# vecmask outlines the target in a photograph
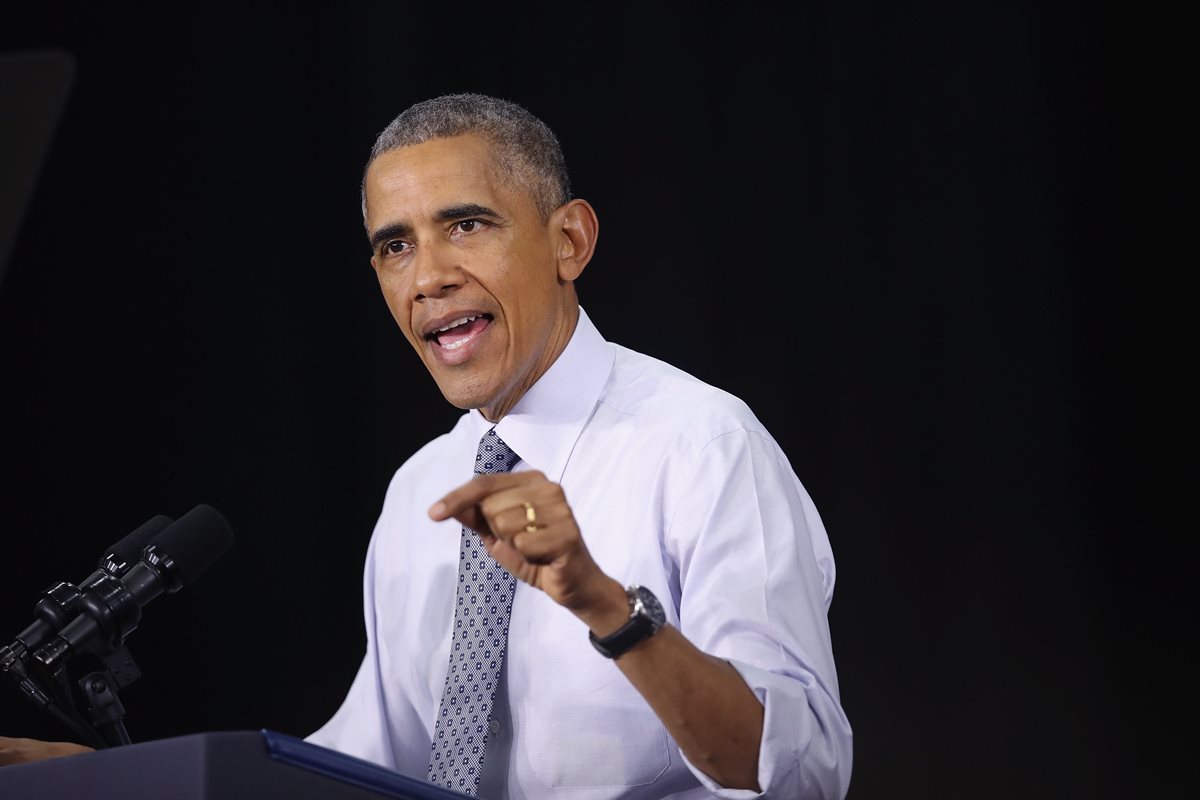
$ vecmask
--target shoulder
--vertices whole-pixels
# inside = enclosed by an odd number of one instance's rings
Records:
[[[700,449],[715,438],[735,432],[745,432],[770,438],[764,426],[745,401],[729,391],[709,383],[665,361],[613,343],[616,356],[610,381],[599,401],[609,414],[629,419],[645,432],[656,432],[688,441]]]

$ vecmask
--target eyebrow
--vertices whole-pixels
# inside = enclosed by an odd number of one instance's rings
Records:
[[[473,203],[463,203],[441,209],[433,216],[436,222],[446,222],[477,217],[487,217],[493,219],[501,219],[501,215],[489,207]],[[393,238],[409,236],[412,232],[412,226],[403,222],[391,224],[379,229],[370,236],[370,243],[372,250],[377,249],[382,243]]]

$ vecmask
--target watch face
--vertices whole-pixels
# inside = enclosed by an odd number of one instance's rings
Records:
[[[666,619],[665,612],[661,604],[653,593],[645,587],[637,586],[634,590],[641,608],[641,615],[650,619],[657,627],[665,624]]]

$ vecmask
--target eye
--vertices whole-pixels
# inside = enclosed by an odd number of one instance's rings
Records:
[[[391,240],[384,243],[381,248],[382,255],[400,255],[407,251],[410,247],[408,243],[402,240]]]
[[[458,232],[467,233],[472,233],[481,229],[487,225],[485,221],[478,219],[464,219],[455,223],[454,227]]]

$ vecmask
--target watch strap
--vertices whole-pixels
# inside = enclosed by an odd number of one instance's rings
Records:
[[[661,617],[661,607],[649,591],[636,586],[631,586],[626,589],[631,611],[630,619],[618,630],[604,637],[598,637],[590,630],[589,639],[597,651],[609,658],[617,658],[641,641],[655,634],[664,625],[665,619],[656,619],[655,616]],[[640,593],[648,594],[654,608],[649,607]]]

